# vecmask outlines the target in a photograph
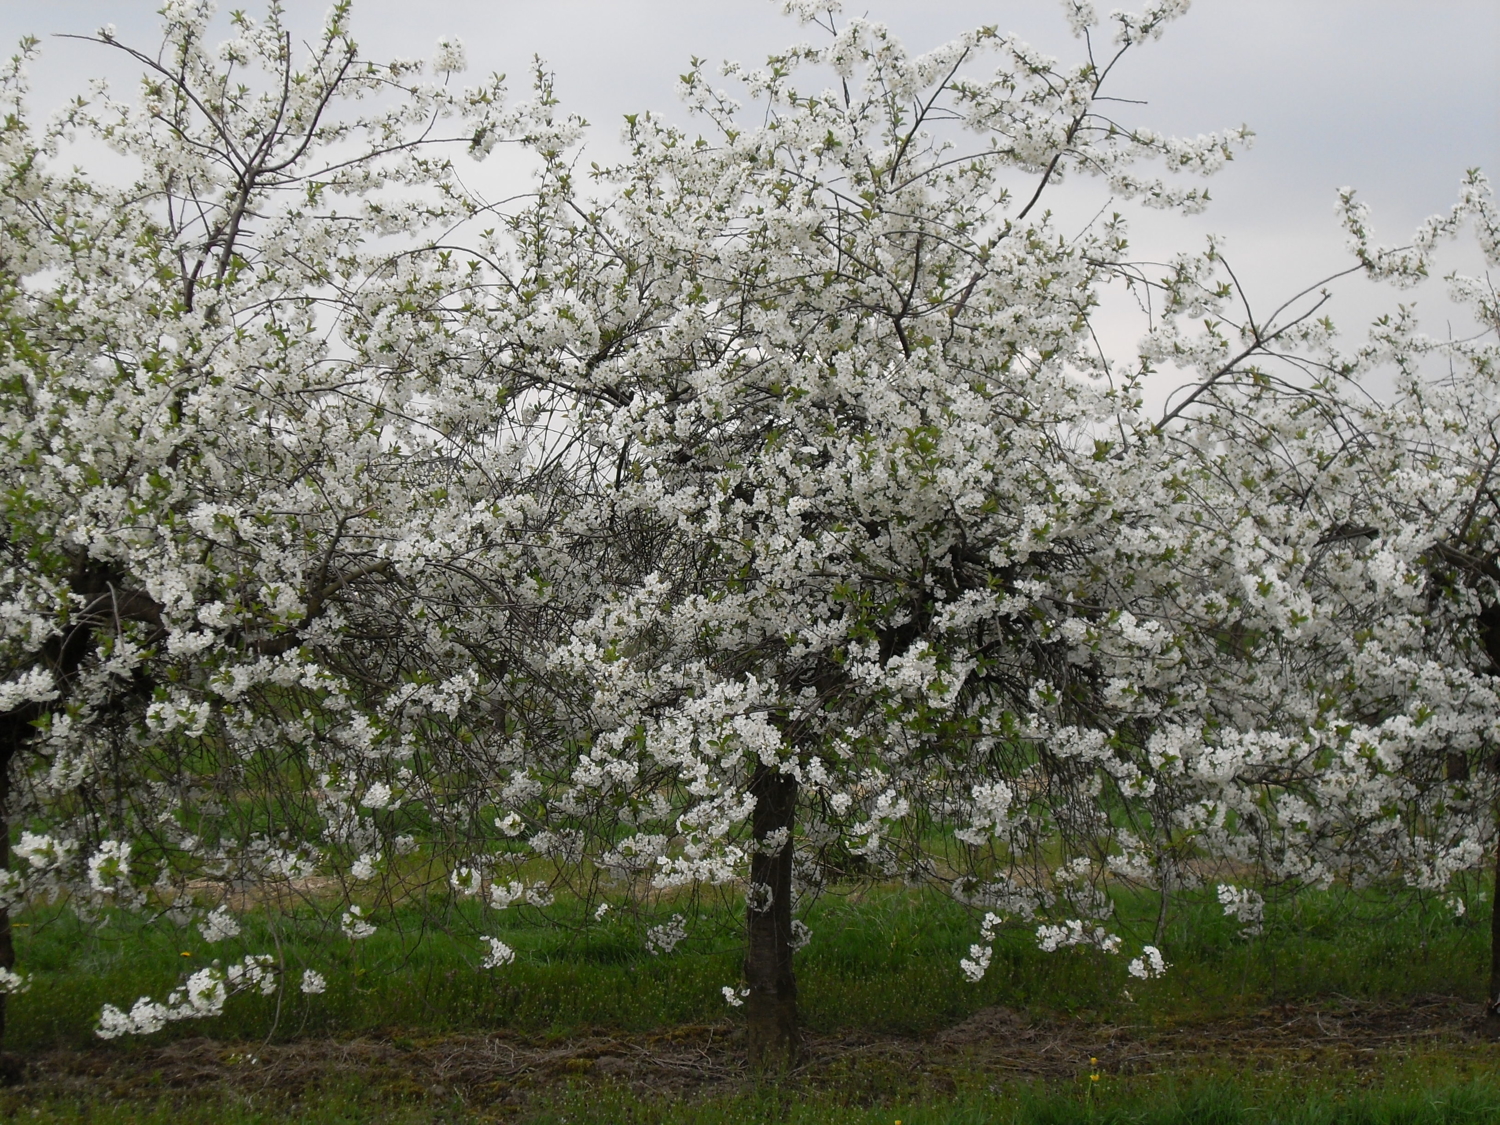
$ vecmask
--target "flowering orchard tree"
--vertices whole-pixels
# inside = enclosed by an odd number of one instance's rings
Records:
[[[1089,327],[1103,285],[1134,280],[1120,219],[1062,233],[1039,201],[1063,175],[1096,176],[1115,195],[1192,210],[1205,196],[1140,172],[1158,159],[1174,172],[1209,173],[1230,156],[1242,133],[1179,141],[1111,121],[1096,101],[1115,58],[1156,35],[1180,5],[1116,17],[1111,55],[1095,56],[1096,22],[1080,5],[1069,9],[1089,56],[1070,69],[986,28],[914,59],[876,23],[829,21],[825,46],[797,48],[758,71],[731,68],[765,109],[756,127],[696,69],[683,82],[706,137],[643,116],[629,119],[630,160],[598,175],[609,195],[576,201],[551,239],[549,382],[566,386],[598,480],[572,526],[599,539],[626,533],[647,551],[618,550],[601,570],[613,588],[553,658],[585,691],[587,727],[550,762],[532,758],[507,786],[507,819],[542,853],[597,856],[600,869],[662,889],[708,884],[747,885],[747,950],[742,987],[752,1060],[772,1064],[796,1054],[796,898],[829,878],[873,875],[936,881],[984,912],[985,936],[1005,921],[1029,925],[1045,948],[1087,944],[1120,951],[1106,880],[1170,887],[1195,851],[1244,856],[1252,830],[1232,813],[1255,803],[1258,779],[1231,767],[1281,731],[1268,652],[1228,644],[1230,598],[1275,580],[1265,555],[1220,553],[1185,492],[1174,435],[1188,418],[1145,419],[1139,390],[1150,364],[1119,372],[1100,355]],[[1315,296],[1203,371],[1205,391],[1279,345],[1316,342]],[[1184,260],[1164,280],[1181,316],[1202,306],[1189,283],[1202,264]],[[1292,636],[1297,599],[1259,600],[1256,618]],[[1161,971],[1160,951],[1146,946],[1129,966],[1139,976]],[[819,67],[833,85],[805,94],[793,81]],[[977,943],[962,968],[978,980],[991,950]],[[1211,552],[1224,565],[1198,573],[1182,551]],[[1233,494],[1202,473],[1203,503]],[[1227,888],[1236,910],[1254,912],[1249,893]],[[598,836],[579,826],[586,812],[609,826]]]
[[[1203,431],[1234,432],[1241,472],[1241,509],[1285,561],[1284,573],[1316,608],[1294,639],[1317,670],[1304,678],[1303,727],[1286,746],[1301,775],[1276,819],[1275,874],[1297,878],[1369,880],[1394,876],[1423,891],[1444,893],[1456,874],[1494,862],[1500,777],[1500,648],[1495,494],[1500,416],[1500,310],[1490,278],[1449,274],[1449,330],[1443,339],[1423,335],[1413,308],[1380,319],[1365,346],[1348,354],[1325,348],[1315,377],[1290,386],[1265,379],[1219,400],[1199,418]],[[1410,245],[1394,250],[1373,245],[1366,208],[1345,191],[1342,214],[1361,266],[1370,276],[1407,287],[1430,274],[1436,248],[1470,223],[1486,266],[1500,265],[1500,222],[1485,178],[1473,171],[1452,211],[1423,223]],[[1500,911],[1493,911],[1490,1017],[1500,1012]],[[1395,378],[1392,389],[1379,397],[1364,392],[1358,380],[1374,371]],[[1470,329],[1455,339],[1454,322]]]
[[[341,2],[300,61],[275,4],[260,23],[236,12],[227,42],[209,43],[211,5],[173,0],[165,6],[161,49],[140,53],[100,31],[100,49],[126,51],[143,69],[137,100],[120,102],[101,86],[40,133],[25,124],[21,68],[34,45],[5,74],[3,226],[0,541],[0,774],[7,830],[21,829],[13,853],[1,844],[0,962],[5,990],[20,988],[6,913],[19,905],[61,900],[83,915],[120,908],[199,927],[210,942],[240,933],[232,911],[297,893],[315,871],[348,888],[389,873],[397,855],[467,834],[498,743],[476,736],[468,716],[480,707],[489,732],[545,727],[530,666],[549,631],[525,555],[555,515],[559,450],[529,436],[547,424],[535,405],[515,401],[486,364],[450,352],[441,301],[461,289],[458,259],[435,248],[444,233],[483,209],[460,189],[448,155],[515,139],[549,152],[574,126],[554,121],[544,85],[535,103],[507,110],[498,79],[464,89],[452,81],[462,53],[446,44],[431,64],[364,62],[350,37]],[[256,954],[225,971],[205,970],[163,1004],[144,999],[129,1013],[107,1008],[101,1032],[110,1035],[216,1011],[235,988],[273,988],[277,966]],[[108,145],[134,163],[136,179],[122,186],[49,170],[73,137]],[[351,940],[371,932],[360,907],[341,897],[331,905]]]
[[[594,808],[615,831],[601,866],[664,887],[748,882],[745,979],[725,996],[746,1006],[752,1060],[778,1063],[797,1052],[793,950],[807,936],[794,917],[798,896],[830,878],[871,875],[937,882],[985,914],[963,972],[982,977],[996,926],[1024,923],[1045,949],[1084,944],[1119,951],[1110,886],[1151,886],[1163,907],[1213,859],[1293,885],[1404,879],[1436,892],[1478,859],[1486,797],[1445,763],[1489,744],[1496,694],[1462,661],[1434,650],[1412,561],[1435,541],[1408,521],[1372,548],[1369,515],[1409,503],[1406,475],[1430,471],[1401,431],[1402,471],[1367,464],[1353,377],[1416,348],[1338,355],[1319,286],[1258,319],[1214,247],[1151,278],[1128,263],[1120,219],[1063,238],[1037,202],[1062,174],[1098,175],[1116,194],[1191,209],[1204,197],[1139,175],[1147,161],[1209,173],[1241,136],[1171,140],[1106,119],[1095,101],[1113,62],[1094,57],[1092,15],[1069,8],[1090,60],[1071,71],[987,30],[912,59],[877,25],[855,20],[753,72],[732,68],[766,110],[756,128],[695,69],[683,86],[709,137],[695,137],[645,117],[630,120],[631,160],[600,175],[616,196],[579,205],[553,274],[568,284],[554,299],[573,335],[553,362],[604,472],[577,526],[632,532],[656,548],[605,568],[616,589],[554,659],[585,688],[590,722],[573,760],[531,761],[508,815],[537,826],[541,852],[598,841],[556,820]],[[1107,282],[1155,289],[1162,313],[1132,369],[1109,365],[1088,326]],[[1142,416],[1142,381],[1168,363],[1192,382],[1161,419]],[[1157,34],[1173,9],[1116,17],[1116,53]],[[1253,933],[1263,910],[1255,888],[1222,883],[1217,897]],[[835,85],[812,95],[793,85],[801,67],[825,67]],[[1164,969],[1160,949],[1145,944],[1127,970],[1144,978]],[[1413,375],[1402,400],[1421,414],[1425,382]],[[972,76],[987,55],[1002,60],[992,75]]]
[[[1143,357],[1196,373],[1187,402],[1171,408],[1153,433],[1177,453],[1149,542],[1117,544],[1138,585],[1154,591],[1155,619],[1172,622],[1178,653],[1201,663],[1200,680],[1218,696],[1211,723],[1187,736],[1200,747],[1197,794],[1204,815],[1193,844],[1285,887],[1403,883],[1423,893],[1448,894],[1457,875],[1483,865],[1494,848],[1500,701],[1491,636],[1495,577],[1491,526],[1495,464],[1497,325],[1494,291],[1486,280],[1453,275],[1448,279],[1459,322],[1475,326],[1472,336],[1437,340],[1421,335],[1411,309],[1381,319],[1362,348],[1341,351],[1328,324],[1298,314],[1279,332],[1278,316],[1258,317],[1214,248],[1165,278],[1165,318],[1143,343]],[[1486,181],[1471,173],[1452,212],[1425,223],[1410,246],[1395,251],[1372,246],[1365,209],[1346,191],[1342,208],[1359,270],[1404,285],[1427,276],[1435,247],[1471,217],[1485,262],[1496,261],[1497,221]],[[1257,926],[1262,902],[1253,887],[1220,886],[1225,910]],[[1187,760],[1173,765],[1175,802],[1186,810],[1193,792]],[[1377,397],[1366,385],[1393,377],[1394,385]]]

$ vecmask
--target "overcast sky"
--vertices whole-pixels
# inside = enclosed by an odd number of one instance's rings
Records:
[[[1196,0],[1190,12],[1116,74],[1114,94],[1149,101],[1137,119],[1163,131],[1190,134],[1246,123],[1258,134],[1254,147],[1211,183],[1215,204],[1200,220],[1139,220],[1137,242],[1151,250],[1196,246],[1203,231],[1223,232],[1238,274],[1268,300],[1348,264],[1332,209],[1337,187],[1354,184],[1374,207],[1382,241],[1402,241],[1419,219],[1450,205],[1464,169],[1478,165],[1500,180],[1500,4],[1492,0]],[[768,0],[354,0],[354,33],[368,56],[429,54],[439,36],[456,34],[466,42],[472,72],[504,71],[522,93],[530,56],[540,53],[555,70],[563,103],[588,118],[603,149],[613,146],[622,114],[647,109],[674,111],[673,81],[690,56],[751,62],[814,33],[781,16]],[[98,46],[47,38],[51,32],[86,33],[113,22],[120,40],[155,45],[155,0],[0,0],[0,36],[12,42],[27,33],[44,37],[43,59],[32,68],[35,110],[50,111],[97,74],[125,75],[112,53]],[[862,0],[844,9],[889,23],[914,51],[933,47],[967,27],[995,23],[1069,62],[1079,53],[1054,0]],[[294,22],[311,31],[327,8],[322,0],[285,0]],[[1346,316],[1363,312],[1369,300],[1354,293],[1345,300]],[[227,7],[257,8],[256,0],[237,0]]]

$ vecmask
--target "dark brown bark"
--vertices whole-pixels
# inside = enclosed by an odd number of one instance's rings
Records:
[[[11,867],[9,804],[11,764],[24,739],[32,732],[24,714],[13,713],[0,716],[0,871],[8,872]],[[13,1085],[21,1079],[21,1068],[18,1061],[4,1052],[8,995],[0,991],[0,1085]],[[0,905],[0,967],[12,971],[16,962],[9,908]]]
[[[76,623],[48,640],[41,652],[42,660],[63,693],[95,648],[94,625],[131,619],[160,624],[159,608],[146,594],[118,588],[117,575],[106,565],[81,557],[70,579],[71,590],[85,599],[85,606]],[[28,702],[0,715],[0,871],[11,870],[10,790],[12,765],[35,733],[35,724],[54,704]],[[20,1080],[22,1069],[17,1059],[4,1051],[8,1001],[8,995],[0,991],[0,1085],[10,1085]],[[12,971],[17,961],[9,909],[0,905],[0,967]]]
[[[1500,1034],[1500,843],[1497,843],[1492,900],[1490,974],[1486,1010],[1487,1022]],[[1500,609],[1488,605],[1479,616],[1480,635],[1493,670],[1500,671]],[[1497,829],[1500,829],[1500,816],[1497,816]],[[1499,761],[1494,766],[1500,767]]]
[[[1491,962],[1486,1014],[1487,1021],[1496,1031],[1500,1033],[1500,845],[1496,845],[1495,874],[1492,890],[1491,945]]]
[[[750,865],[751,885],[747,909],[747,950],[743,969],[749,992],[746,1001],[748,1062],[753,1069],[761,1072],[787,1069],[796,1063],[801,1049],[797,1025],[796,987],[792,961],[792,840],[797,792],[796,779],[764,765],[758,765],[751,779],[750,792],[757,799],[751,823],[755,846]],[[774,840],[784,832],[784,840],[779,848],[765,845],[768,838]]]

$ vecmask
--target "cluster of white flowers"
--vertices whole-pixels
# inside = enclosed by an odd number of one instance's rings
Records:
[[[366,881],[374,878],[377,872],[377,866],[383,857],[379,851],[373,854],[367,853],[361,853],[350,866],[350,876],[357,881]]]
[[[1127,970],[1130,975],[1143,980],[1150,979],[1164,975],[1169,967],[1158,948],[1152,945],[1144,945],[1141,957],[1132,959],[1127,966]]]
[[[89,885],[94,892],[101,895],[116,895],[124,888],[129,886],[131,846],[128,842],[105,840],[89,859],[87,867]]]
[[[101,1011],[97,1033],[99,1037],[108,1039],[130,1034],[151,1034],[176,1021],[209,1018],[221,1015],[229,995],[253,989],[266,996],[276,992],[278,975],[273,957],[269,954],[249,955],[225,968],[214,965],[197,971],[190,975],[181,987],[173,990],[163,1002],[140,996],[128,1013],[106,1003]]]
[[[800,919],[792,919],[790,943],[791,950],[795,952],[807,946],[812,940],[812,929]]]
[[[686,921],[682,915],[674,914],[668,922],[650,927],[647,932],[645,946],[651,954],[669,954],[687,937]]]
[[[365,939],[373,935],[378,928],[363,917],[363,908],[358,905],[351,905],[349,909],[341,915],[340,927],[345,936],[352,941],[357,941]]]
[[[969,956],[960,960],[959,964],[960,969],[966,980],[972,983],[977,983],[983,978],[989,967],[992,957],[992,947],[978,944],[972,944],[969,950]]]
[[[483,968],[492,969],[511,964],[515,959],[516,955],[514,950],[498,938],[486,936],[484,939],[488,946],[488,951],[483,959],[481,964]]]
[[[1043,924],[1037,928],[1036,937],[1038,948],[1050,952],[1063,948],[1085,945],[1097,947],[1107,953],[1117,953],[1121,945],[1120,937],[1107,931],[1103,928],[1078,919],[1069,919],[1060,925]]]
[[[1252,889],[1220,884],[1217,888],[1217,897],[1226,916],[1234,917],[1244,924],[1241,930],[1243,936],[1255,936],[1262,932],[1264,920],[1264,899],[1260,894]]]
[[[520,901],[524,901],[527,895],[527,888],[520,881],[512,881],[507,884],[496,882],[491,884],[489,892],[489,905],[496,910],[504,910],[514,903]]]
[[[226,907],[221,905],[211,912],[199,923],[198,927],[205,941],[212,944],[220,941],[238,936],[241,931],[240,923],[229,912]]]

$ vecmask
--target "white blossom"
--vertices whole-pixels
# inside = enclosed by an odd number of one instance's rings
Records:
[[[1220,883],[1217,888],[1217,896],[1226,916],[1233,917],[1244,923],[1241,930],[1243,936],[1253,936],[1262,932],[1264,917],[1264,900],[1258,892],[1248,888],[1242,888]]]
[[[497,938],[491,937],[484,937],[489,949],[482,962],[482,967],[488,969],[496,968],[511,964],[515,959],[516,954],[513,949]]]
[[[352,905],[341,916],[340,928],[347,938],[353,941],[363,940],[373,935],[376,931],[376,926],[364,919],[363,910],[359,905]]]
[[[648,951],[654,955],[671,953],[687,936],[686,923],[682,915],[674,914],[668,922],[648,928],[645,944]]]
[[[982,979],[987,971],[992,957],[992,947],[973,943],[969,950],[969,957],[960,960],[960,968],[966,979],[971,983],[976,983]]]
[[[195,971],[177,988],[171,991],[164,1002],[145,996],[139,998],[128,1013],[110,1004],[102,1006],[96,1035],[108,1039],[130,1034],[147,1035],[160,1030],[171,1022],[215,1017],[221,1014],[230,995],[252,989],[266,995],[273,994],[277,986],[277,972],[274,958],[268,954],[252,954],[224,968],[214,965]]]
[[[239,923],[222,904],[205,917],[198,925],[205,941],[212,943],[238,936],[242,930]]]
[[[1133,959],[1127,964],[1127,971],[1131,976],[1141,979],[1150,979],[1164,975],[1169,966],[1158,948],[1152,945],[1145,945],[1141,956]]]
[[[115,895],[127,885],[130,873],[131,843],[115,840],[105,840],[90,857],[88,863],[88,883],[97,894]]]

